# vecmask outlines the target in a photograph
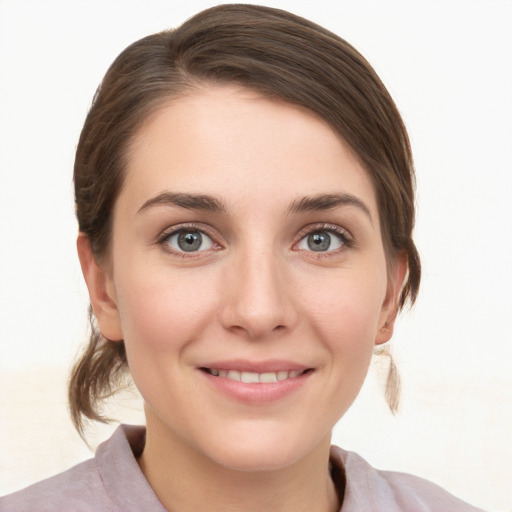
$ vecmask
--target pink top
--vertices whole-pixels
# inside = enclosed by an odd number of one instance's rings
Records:
[[[0,512],[43,512],[56,511],[91,512],[166,512],[139,468],[136,459],[143,451],[145,440],[145,427],[123,425],[116,430],[111,438],[98,447],[95,457],[64,472],[0,499]],[[408,474],[376,470],[356,454],[332,446],[331,453],[331,473],[339,494],[345,494],[340,512],[474,512],[482,511],[461,501],[434,484]]]

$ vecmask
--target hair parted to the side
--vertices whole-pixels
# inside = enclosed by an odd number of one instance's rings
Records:
[[[399,255],[407,260],[408,272],[401,293],[399,307],[415,300],[420,282],[420,262],[412,237],[414,222],[414,172],[408,136],[395,104],[374,70],[354,48],[338,36],[309,21],[282,10],[252,5],[229,4],[208,9],[192,17],[179,27],[143,38],[126,48],[112,64],[97,91],[83,128],[77,148],[74,171],[76,211],[80,231],[86,235],[98,262],[106,256],[111,236],[113,207],[123,185],[125,158],[131,141],[141,124],[163,103],[207,84],[237,84],[273,98],[304,107],[325,120],[353,150],[367,170],[375,188],[381,221],[382,237],[388,261]],[[104,339],[91,321],[91,334],[88,346],[72,370],[69,389],[69,400],[72,420],[82,435],[85,419],[104,420],[98,411],[101,399],[112,394],[127,368],[123,342],[110,342]]]

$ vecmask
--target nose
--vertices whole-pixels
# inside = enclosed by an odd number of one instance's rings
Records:
[[[287,332],[294,328],[298,320],[298,314],[296,305],[294,301],[293,284],[286,274],[285,263],[270,251],[241,255],[238,259],[227,271],[225,290],[226,294],[221,314],[221,322],[226,329],[242,334],[252,340],[263,339],[281,332]]]

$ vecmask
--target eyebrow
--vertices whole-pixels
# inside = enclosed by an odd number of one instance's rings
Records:
[[[200,194],[164,192],[145,202],[137,212],[140,213],[149,208],[154,206],[161,205],[176,206],[187,209],[204,211],[214,213],[226,213],[226,208],[223,202],[219,199],[212,196]]]
[[[372,223],[373,223],[371,214],[369,209],[363,201],[350,194],[342,193],[344,194],[320,194],[313,196],[307,196],[293,201],[288,209],[288,213],[299,213],[313,211],[319,211],[332,209],[341,206],[352,206],[358,208],[366,214]]]
[[[145,202],[139,209],[138,213],[142,212],[152,207],[160,205],[175,206],[187,209],[203,211],[212,213],[227,214],[227,209],[221,199],[209,195],[188,193],[183,193],[163,192]],[[320,211],[332,209],[341,206],[352,206],[358,208],[365,213],[372,223],[371,214],[368,207],[358,198],[350,194],[342,193],[344,194],[320,194],[313,196],[307,196],[294,200],[290,205],[287,210],[289,214],[316,211]]]

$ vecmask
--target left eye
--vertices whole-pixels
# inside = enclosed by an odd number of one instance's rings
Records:
[[[179,230],[168,236],[165,240],[165,244],[166,244],[173,249],[179,252],[195,252],[207,250],[212,248],[214,244],[210,237],[203,232],[196,230]]]
[[[329,231],[322,230],[313,232],[301,239],[297,246],[298,249],[303,250],[308,250],[316,252],[325,252],[335,250],[340,248],[347,242],[343,235]]]

